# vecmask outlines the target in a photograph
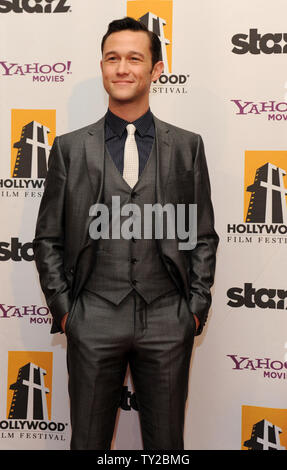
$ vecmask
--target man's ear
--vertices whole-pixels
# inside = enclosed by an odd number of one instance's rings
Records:
[[[158,61],[154,66],[152,70],[151,76],[152,82],[155,82],[159,78],[162,73],[164,69],[164,65],[163,61]]]
[[[100,59],[100,66],[102,72],[103,70],[102,59],[101,61]]]

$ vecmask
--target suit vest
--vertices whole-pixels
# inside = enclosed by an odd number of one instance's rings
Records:
[[[156,146],[154,141],[150,156],[135,186],[131,188],[126,182],[116,167],[106,147],[105,150],[105,162],[103,198],[102,202],[109,208],[109,238],[99,238],[96,242],[94,266],[84,288],[101,296],[117,305],[134,289],[148,304],[157,298],[171,291],[177,291],[176,287],[160,257],[156,239],[154,239],[154,222],[151,227],[152,238],[144,238],[144,204],[155,204],[156,164]],[[124,222],[131,219],[131,213],[127,215],[118,214],[119,238],[112,238],[112,207],[113,201],[112,196],[119,196],[120,207],[127,204],[137,204],[140,215],[141,238],[134,237],[130,239],[122,235]],[[136,212],[132,211],[133,216],[138,216]]]

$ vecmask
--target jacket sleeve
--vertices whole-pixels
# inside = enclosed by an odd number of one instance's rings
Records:
[[[48,163],[48,170],[45,182],[45,187],[39,209],[33,246],[35,261],[39,276],[41,287],[54,320],[54,325],[51,332],[61,331],[61,320],[65,313],[69,311],[70,303],[70,293],[69,284],[64,272],[64,244],[65,240],[64,225],[64,210],[66,179],[67,173],[58,137],[56,137],[51,150]]]
[[[216,254],[219,238],[214,228],[214,214],[211,199],[211,193],[210,184],[203,142],[201,136],[198,135],[197,145],[194,163],[194,202],[197,206],[197,242],[195,247],[190,253],[190,306],[191,312],[197,316],[200,322],[196,335],[200,334],[206,322],[211,302],[211,295],[210,290],[214,280],[216,258]]]

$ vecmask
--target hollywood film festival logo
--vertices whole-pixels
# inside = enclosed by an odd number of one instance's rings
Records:
[[[36,199],[42,196],[44,188],[44,183],[47,172],[50,149],[56,133],[56,110],[27,110],[15,109],[11,111],[11,144],[10,167],[10,177],[8,177],[9,171],[7,168],[7,177],[0,178],[0,196],[7,198],[25,198]],[[9,162],[7,157],[7,163]]]
[[[270,450],[274,451],[285,450],[287,449],[287,409],[269,408],[256,406],[244,405],[242,407],[242,450]]]
[[[46,352],[8,351],[7,399],[7,417],[0,420],[0,438],[4,443],[4,440],[22,440],[43,442],[44,441],[66,441],[68,423],[65,423],[53,420],[51,414],[51,408],[53,387],[52,382],[53,360],[53,352]]]
[[[173,0],[148,0],[133,1],[127,0],[127,15],[136,19],[144,24],[149,30],[153,32],[159,37],[161,44],[161,59],[164,64],[164,71],[156,82],[151,86],[150,93],[155,94],[187,94],[190,75],[187,73],[177,73],[172,70],[172,40],[173,4]]]
[[[287,165],[287,151],[245,151],[245,158],[244,199],[244,217],[242,223],[230,221],[227,225],[227,243],[242,243],[249,244],[255,242],[262,245],[287,244],[287,179],[286,175]]]

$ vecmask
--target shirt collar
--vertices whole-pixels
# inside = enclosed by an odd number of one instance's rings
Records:
[[[139,118],[131,123],[135,125],[137,131],[140,136],[149,135],[154,136],[153,117],[150,107],[147,112]],[[106,123],[111,130],[112,130],[114,135],[122,136],[126,128],[129,123],[128,121],[124,120],[113,113],[108,109],[105,117]]]

